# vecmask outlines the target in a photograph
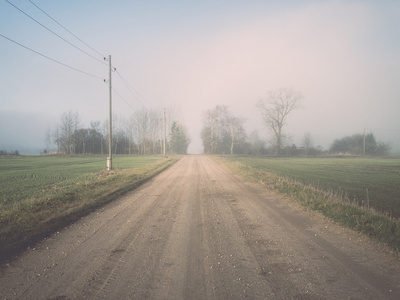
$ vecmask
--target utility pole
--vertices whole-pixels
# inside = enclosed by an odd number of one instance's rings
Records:
[[[163,120],[163,132],[164,130],[163,135],[164,135],[163,140],[163,154],[165,158],[166,156],[166,111],[164,107]]]
[[[112,170],[112,81],[111,83],[112,76],[112,72],[111,55],[109,55],[109,155],[107,158],[107,169],[108,171]]]
[[[365,127],[364,129],[364,140],[363,153],[365,157]]]
[[[363,153],[364,157],[366,153],[366,137],[365,130],[367,129],[364,128],[363,143]]]

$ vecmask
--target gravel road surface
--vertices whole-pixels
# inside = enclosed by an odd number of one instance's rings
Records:
[[[359,234],[338,226],[316,213],[305,211],[278,194],[264,190],[236,175],[206,156],[186,156],[173,166],[139,188],[44,240],[7,264],[0,267],[0,299],[238,299],[242,298],[259,299],[400,299],[400,263],[384,248],[378,246]]]

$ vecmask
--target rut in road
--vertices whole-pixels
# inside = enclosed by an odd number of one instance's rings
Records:
[[[263,190],[233,174],[207,156],[186,156],[164,172],[142,186],[38,244],[0,269],[0,297],[8,299],[236,299],[245,297],[255,299],[400,299],[400,263],[384,250],[358,234],[342,228],[314,213],[304,211],[279,195]]]

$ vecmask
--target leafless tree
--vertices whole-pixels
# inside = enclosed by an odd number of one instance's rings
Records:
[[[135,134],[137,141],[139,154],[147,154],[147,151],[146,142],[148,139],[148,110],[146,109],[142,109],[135,112]]]
[[[45,134],[45,147],[46,151],[48,154],[52,152],[53,152],[53,145],[52,132],[50,128],[51,127],[48,127]]]
[[[118,153],[120,144],[120,140],[123,139],[123,124],[124,122],[123,117],[117,115],[113,115],[112,118],[112,146],[114,154],[116,154]]]
[[[74,154],[75,150],[74,147],[75,143],[74,136],[74,132],[79,128],[80,120],[78,113],[74,113],[70,110],[69,112],[63,113],[61,117],[60,131],[59,140],[61,150],[66,154]]]
[[[226,123],[228,112],[227,106],[222,106],[218,105],[212,110],[207,110],[204,115],[203,120],[203,124],[202,135],[203,145],[205,149],[205,153],[213,154],[221,152],[219,148],[223,140],[223,134],[225,130]]]
[[[283,129],[286,124],[288,115],[294,110],[299,107],[302,99],[302,95],[296,92],[289,88],[282,88],[273,91],[269,91],[267,96],[259,101],[257,106],[259,108],[265,123],[266,127],[272,130],[274,134],[274,139],[275,155],[279,155],[284,143],[286,135],[284,134]]]
[[[229,110],[227,106],[222,106],[218,105],[212,110],[208,110],[204,113],[203,122],[203,128],[201,134],[205,153],[213,154],[220,153],[218,154],[229,153],[233,155],[236,150],[244,145],[246,134],[243,125],[245,119],[243,118],[234,116]],[[236,146],[240,144],[240,147]]]
[[[261,153],[261,151],[264,147],[265,142],[261,140],[257,131],[255,130],[251,132],[249,137],[250,147],[250,154],[255,155],[260,155]]]
[[[157,110],[153,109],[149,110],[148,117],[148,123],[149,133],[148,135],[151,140],[151,150],[152,154],[156,154],[161,150],[159,146],[162,139],[162,135],[163,135],[162,131],[163,125],[162,126],[163,119],[161,110]]]
[[[56,126],[55,131],[54,129],[52,137],[54,142],[55,143],[57,148],[56,151],[58,154],[61,150],[60,137],[60,133],[59,126]]]
[[[126,121],[125,126],[129,142],[129,145],[128,154],[132,154],[134,149],[133,150],[134,146],[134,116],[132,116],[134,115],[130,116],[128,120]]]
[[[305,149],[307,156],[309,152],[309,151],[313,146],[313,139],[310,133],[305,133],[304,138],[303,136],[303,141],[302,143]]]
[[[234,152],[234,145],[244,141],[245,136],[245,132],[243,126],[243,124],[245,119],[244,118],[236,117],[230,114],[229,113],[226,123],[227,130],[231,140],[230,153],[232,156]]]
[[[101,132],[101,122],[99,121],[91,121],[90,124],[89,134],[90,138],[90,150],[92,154],[97,153],[102,153],[103,147],[103,136]]]
[[[143,108],[128,118],[117,115],[113,115],[113,122],[112,126],[113,134],[112,150],[113,154],[131,154],[136,151],[139,154],[158,154],[162,152],[163,126],[163,119],[164,109],[151,109]],[[109,124],[108,119],[101,123],[99,121],[90,123],[90,128],[80,128],[80,119],[78,113],[67,112],[61,115],[61,121],[53,132],[49,131],[45,133],[46,151],[48,153],[52,145],[56,145],[58,152],[67,154],[106,153],[108,148]],[[172,124],[178,124],[180,133],[186,134],[183,124],[178,122],[179,118],[179,110],[175,107],[166,108],[166,118],[167,122],[166,131],[168,135],[170,133]],[[190,140],[186,135],[186,142]]]
[[[164,132],[163,134],[164,109],[148,109],[144,108],[137,111],[133,117],[132,115],[134,126],[134,134],[136,138],[139,154],[157,154],[161,153],[162,147],[161,148]],[[166,108],[166,137],[170,137],[171,128],[175,122],[179,123],[179,109],[174,106]]]

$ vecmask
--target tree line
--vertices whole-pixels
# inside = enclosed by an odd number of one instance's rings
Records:
[[[258,136],[256,130],[249,135],[246,134],[244,127],[245,119],[232,114],[227,106],[217,105],[214,109],[205,111],[203,118],[203,127],[201,131],[201,136],[205,154],[236,154],[259,155],[264,154],[265,150],[265,144]]]
[[[369,133],[367,134],[355,134],[351,136],[347,136],[339,139],[334,140],[330,147],[329,151],[332,153],[347,153],[357,155],[361,155],[380,156],[389,154],[390,150],[390,146],[386,143],[377,141],[373,133]]]
[[[119,116],[113,116],[112,121],[112,154],[126,154],[157,155],[163,153],[164,130],[166,134],[166,152],[186,155],[190,140],[185,127],[180,120],[179,111],[174,106],[167,109],[148,109],[144,108],[135,112],[134,114],[127,118]],[[71,155],[76,154],[108,154],[109,132],[109,121],[91,121],[89,127],[82,126],[81,119],[78,113],[70,111],[62,114],[60,118],[60,122],[52,129],[48,129],[45,135],[45,147],[44,154],[48,154],[53,153]]]
[[[284,156],[293,155],[310,155],[312,156],[331,153],[343,153],[355,155],[385,155],[389,154],[390,148],[389,144],[377,141],[373,133],[369,133],[365,135],[357,134],[339,139],[335,140],[330,147],[328,152],[324,151],[321,146],[314,146],[314,142],[312,137],[309,133],[305,133],[302,143],[299,147],[291,143],[290,135],[285,131],[289,114],[299,107],[304,96],[289,88],[282,88],[268,92],[266,97],[262,99],[257,103],[257,107],[267,129],[271,133],[271,137],[268,143],[259,138],[257,131],[254,131],[248,136],[244,128],[245,119],[232,114],[227,106],[218,105],[213,109],[205,111],[203,115],[203,126],[201,131],[204,153],[209,154],[264,155]]]
[[[12,151],[0,150],[0,156],[20,156],[20,154],[18,150]]]

